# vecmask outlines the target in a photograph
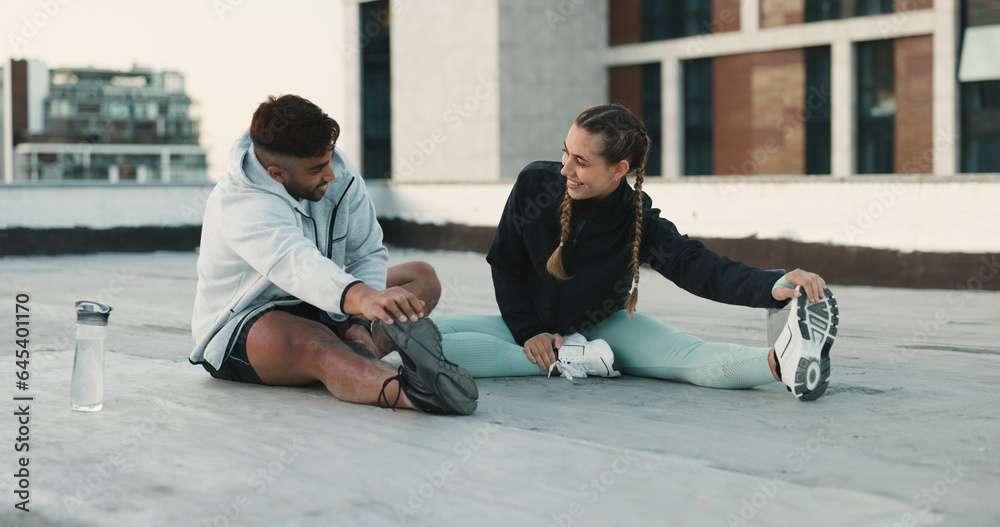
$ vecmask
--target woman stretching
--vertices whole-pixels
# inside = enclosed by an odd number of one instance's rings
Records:
[[[817,399],[825,392],[830,372],[829,355],[838,322],[836,303],[820,275],[797,269],[789,273],[760,270],[713,253],[701,243],[680,234],[641,191],[650,141],[644,125],[622,105],[603,105],[585,110],[576,118],[565,139],[562,162],[534,162],[521,172],[510,194],[487,259],[491,265],[496,297],[502,316],[453,315],[432,317],[442,333],[444,354],[476,377],[535,375],[557,368],[575,372],[572,362],[589,353],[589,360],[602,361],[590,340],[606,340],[618,364],[599,374],[616,377],[618,368],[626,374],[689,382],[703,387],[746,388],[781,380],[799,400]],[[795,301],[775,348],[767,349],[706,342],[636,312],[640,264],[646,264],[687,291],[718,302],[761,308],[778,308]],[[625,180],[630,175],[635,177],[635,191]]]

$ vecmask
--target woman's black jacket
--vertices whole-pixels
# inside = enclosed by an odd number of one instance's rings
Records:
[[[519,344],[541,333],[568,334],[585,330],[625,307],[633,278],[631,260],[635,213],[634,192],[624,179],[611,196],[598,203],[588,199],[573,202],[570,238],[563,249],[563,265],[572,280],[560,281],[546,271],[546,262],[559,243],[561,207],[565,185],[559,162],[534,162],[522,170],[509,196],[487,259],[491,265],[496,298],[504,320]],[[660,217],[660,210],[652,208],[651,198],[644,194],[640,260],[682,288],[698,296],[724,303],[754,307],[780,307],[788,302],[776,302],[771,295],[772,287],[783,274],[779,271],[763,271],[716,254],[699,242],[679,233],[673,223]],[[643,304],[656,300],[646,296]]]

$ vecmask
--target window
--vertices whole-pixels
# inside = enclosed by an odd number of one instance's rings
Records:
[[[683,64],[684,136],[684,175],[713,175],[713,147],[712,140],[713,106],[712,102],[713,90],[712,58],[690,60]]]
[[[1000,80],[990,81],[961,83],[962,124],[961,171],[967,173],[1000,172]]]
[[[187,117],[189,108],[188,104],[180,102],[170,103],[168,117],[178,117],[182,118]]]
[[[651,142],[645,173],[651,175],[662,175],[662,101],[661,63],[642,65],[642,114],[641,118],[646,126]]]
[[[810,22],[839,19],[841,16],[841,4],[840,0],[805,0],[805,21]]]
[[[894,127],[896,105],[894,83],[894,41],[887,40],[858,43],[856,49],[857,147],[856,172],[860,174],[892,173],[894,169]]]
[[[813,22],[839,19],[852,17],[893,13],[893,0],[805,0],[805,22]],[[919,0],[907,9],[921,8]]]
[[[852,3],[856,10],[852,13],[845,13],[845,17],[852,16],[862,16],[893,13],[893,0],[858,0],[855,2],[844,2],[845,7],[852,5]],[[920,1],[909,4],[904,4],[910,9],[919,8]]]
[[[830,174],[831,170],[831,63],[830,46],[805,48],[806,83],[804,107],[807,118],[805,129],[805,166],[806,174]]]
[[[642,0],[642,41],[651,41],[685,37],[711,32],[711,2],[706,2],[702,0]]]
[[[361,56],[362,130],[362,174],[370,178],[390,178],[392,169],[391,156],[391,116],[390,45],[390,13],[388,0],[360,3],[359,31]]]
[[[1000,172],[1000,78],[997,74],[995,51],[997,39],[1000,34],[1000,3],[996,0],[968,0],[962,3],[962,18],[963,36],[959,74],[960,86],[961,128],[961,148],[960,171],[967,173]]]
[[[75,108],[71,101],[66,99],[52,99],[50,106],[50,117],[55,118],[59,118],[72,117],[75,113]]]
[[[100,104],[88,103],[79,103],[78,108],[80,114],[89,115],[98,115],[101,109]]]
[[[120,101],[112,101],[107,104],[107,114],[110,119],[128,119],[130,116],[130,108],[127,103]],[[81,113],[83,113],[82,109],[83,105],[81,103]]]

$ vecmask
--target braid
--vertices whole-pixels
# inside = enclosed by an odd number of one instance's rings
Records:
[[[627,316],[631,319],[636,307],[638,295],[638,286],[640,277],[639,270],[639,255],[641,243],[642,231],[643,210],[642,187],[645,170],[643,166],[636,170],[636,180],[634,188],[634,198],[636,209],[636,217],[634,229],[634,237],[632,249],[632,258],[631,265],[634,276],[634,285],[626,303]]]
[[[628,162],[629,170],[635,172],[634,198],[636,215],[635,219],[630,268],[633,274],[633,286],[625,306],[628,317],[631,319],[637,305],[643,213],[643,198],[642,187],[645,175],[645,168],[651,144],[647,129],[641,120],[637,119],[627,108],[619,104],[607,104],[593,107],[583,111],[576,119],[575,124],[592,134],[600,136],[604,141],[604,148],[601,157],[607,162],[612,165],[624,160]],[[553,263],[561,264],[560,250],[558,248],[549,261],[548,271],[557,276],[556,269],[561,270],[561,265],[557,268]],[[566,201],[564,203],[563,218],[563,240],[567,239],[569,214]]]
[[[560,240],[559,244],[550,257],[547,263],[547,271],[558,279],[563,281],[570,280],[572,277],[567,274],[564,268],[562,260],[562,248],[569,238],[572,203],[572,199],[567,191],[564,191],[564,197],[561,206],[561,217],[560,221],[561,227]]]

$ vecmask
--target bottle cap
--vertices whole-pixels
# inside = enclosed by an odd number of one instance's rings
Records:
[[[77,323],[86,325],[99,326],[107,326],[109,317],[112,307],[100,302],[83,300],[75,302],[77,314]]]

